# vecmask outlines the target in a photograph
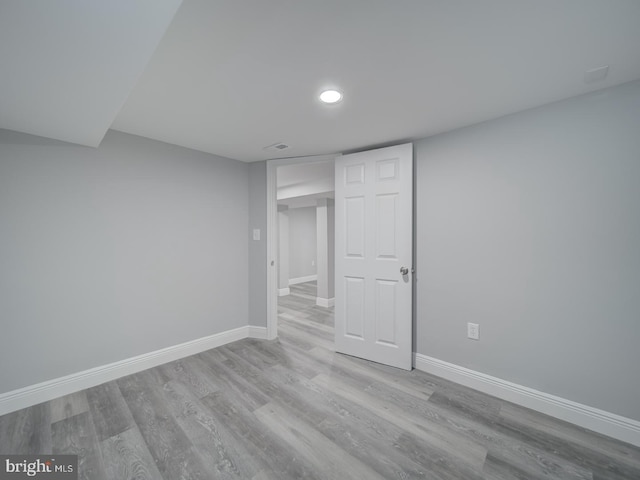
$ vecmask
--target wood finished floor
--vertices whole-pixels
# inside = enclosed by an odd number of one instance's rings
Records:
[[[0,454],[79,454],[80,478],[93,480],[158,479],[368,479],[640,479],[640,449],[536,413],[418,371],[406,372],[333,353],[333,310],[315,306],[315,284],[292,285],[290,296],[280,298],[278,341],[244,340],[0,417]]]

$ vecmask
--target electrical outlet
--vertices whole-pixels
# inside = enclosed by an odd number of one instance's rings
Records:
[[[311,262],[311,266],[315,266],[315,260],[312,260]]]
[[[467,335],[469,339],[478,340],[479,340],[479,324],[473,323],[467,323]]]

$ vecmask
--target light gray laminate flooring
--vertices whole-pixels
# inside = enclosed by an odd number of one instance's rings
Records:
[[[279,298],[279,339],[272,341],[247,339],[0,417],[0,453],[80,454],[80,478],[93,480],[112,479],[279,479],[499,479],[640,479],[640,449],[582,429],[418,371],[407,372],[333,353],[333,310],[315,306],[315,284],[292,285],[290,296]]]

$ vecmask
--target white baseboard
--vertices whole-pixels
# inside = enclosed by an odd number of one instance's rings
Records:
[[[261,339],[266,339],[268,338],[268,334],[267,329],[266,327],[248,326],[248,337],[250,338]]]
[[[285,296],[290,294],[290,288],[288,287],[286,288],[279,288],[278,291],[278,296]]]
[[[166,363],[249,337],[262,339],[267,337],[267,329],[263,327],[244,326],[241,327],[144,354],[127,359],[44,382],[8,392],[0,395],[0,416],[8,413],[110,381]]]
[[[317,281],[317,275],[309,275],[311,276],[307,276],[294,278],[289,279],[289,285],[291,285],[313,281]]]
[[[415,368],[525,407],[637,446],[640,446],[640,422],[615,414],[536,390],[434,358],[416,353],[414,363]]]
[[[335,302],[335,298],[331,298],[327,299],[319,297],[316,297],[316,305],[319,306],[327,308],[332,307],[334,306]]]

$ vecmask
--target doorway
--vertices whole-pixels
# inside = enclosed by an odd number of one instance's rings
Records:
[[[335,277],[339,282],[335,315],[335,351],[408,370],[412,369],[413,295],[413,144],[398,145],[334,157],[336,216],[335,246],[340,252],[334,263]],[[267,280],[267,335],[272,339],[277,337],[278,306],[276,298],[278,270],[275,266],[278,256],[278,244],[277,171],[279,166],[300,163],[300,158],[267,162],[267,228],[268,232],[267,245],[271,268]]]
[[[270,266],[268,274],[267,317],[267,337],[273,340],[278,334],[278,315],[284,315],[289,333],[302,325],[299,320],[305,318],[320,328],[320,332],[333,343],[333,333],[324,329],[333,328],[334,276],[334,207],[333,203],[334,189],[334,155],[319,156],[272,160],[267,163],[267,246]]]

